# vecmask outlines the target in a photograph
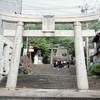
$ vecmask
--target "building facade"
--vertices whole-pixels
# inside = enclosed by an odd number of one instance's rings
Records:
[[[21,14],[22,8],[22,0],[0,0],[0,12],[3,12],[15,14]],[[0,34],[3,35],[3,30],[6,29],[14,29],[15,31],[16,27],[16,23],[12,23],[4,22],[0,19]],[[14,37],[7,37],[7,39],[8,39],[13,42],[14,42]]]
[[[14,37],[3,37],[3,33],[4,29],[14,29],[15,31],[16,27],[16,23],[11,23],[3,21],[0,19],[0,79],[2,78],[2,74],[8,74],[9,68],[10,64],[9,66],[11,60],[12,48],[13,50]],[[10,13],[15,14],[21,14],[22,8],[22,0],[0,0],[0,12]],[[5,73],[3,72],[5,69]]]
[[[13,47],[13,43],[1,35],[0,36],[0,74],[8,74],[9,70],[9,66],[10,64],[11,58]]]
[[[94,54],[94,63],[99,63],[100,61],[100,31],[99,29],[96,33],[96,36],[94,37],[92,42],[94,43],[94,51],[95,49]]]

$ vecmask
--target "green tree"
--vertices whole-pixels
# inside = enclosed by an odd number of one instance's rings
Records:
[[[69,48],[69,52],[71,55],[72,53],[74,57],[75,54],[74,43],[74,38],[63,38],[60,42],[61,45],[65,47],[68,47]]]
[[[42,37],[31,37],[30,40],[30,45],[33,45],[35,51],[33,52],[36,53],[38,51],[36,50],[41,50],[43,58],[44,57],[49,56],[49,49],[51,45],[47,43],[49,42],[46,41],[46,38]]]
[[[93,64],[93,65],[89,67],[89,75],[92,75],[90,76],[95,75],[100,77],[100,63],[95,63],[97,64]]]
[[[49,48],[50,48],[52,44],[61,44],[61,45],[69,48],[70,55],[71,54],[75,55],[73,54],[75,54],[74,45],[74,39],[72,38],[53,37],[51,38],[52,37],[41,38],[33,37],[35,38],[31,38],[31,44],[33,44],[35,50],[35,54],[36,52],[39,48],[42,52],[43,56],[47,56],[51,53],[49,53]],[[73,25],[71,24],[55,24],[55,30],[73,30]],[[95,29],[95,31],[99,29],[100,27],[100,21],[98,22],[96,22],[88,23],[88,29]],[[29,30],[42,30],[42,24],[29,24]],[[93,47],[91,43],[91,42],[93,38],[89,38],[89,48],[92,48]],[[82,29],[85,30],[86,30],[86,28],[85,24],[82,24]],[[85,41],[85,38],[82,39]],[[86,53],[86,50],[85,51]]]

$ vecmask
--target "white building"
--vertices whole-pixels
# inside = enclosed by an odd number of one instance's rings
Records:
[[[10,61],[13,47],[14,37],[3,37],[3,30],[6,29],[16,29],[16,23],[10,23],[2,21],[1,20],[0,18],[0,80],[2,77],[3,69],[7,70],[6,71],[5,74],[8,74]],[[22,9],[22,0],[0,0],[0,12],[3,12],[15,14],[16,12],[16,14],[20,14]]]
[[[13,47],[13,43],[1,35],[0,36],[0,74],[8,74],[9,70],[9,66],[10,64],[12,51]],[[5,71],[5,72],[2,71],[6,70]]]
[[[20,14],[22,9],[22,0],[0,0],[0,12],[3,12],[15,14],[15,13]],[[16,23],[14,23],[2,22],[0,19],[0,34],[3,35],[3,30],[6,29],[16,29]],[[13,42],[14,41],[14,37],[7,37],[9,40]]]

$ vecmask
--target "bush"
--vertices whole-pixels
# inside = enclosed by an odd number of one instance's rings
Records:
[[[50,61],[46,60],[48,59],[43,59],[43,63],[46,64],[50,64]]]
[[[93,64],[93,65],[89,67],[89,75],[92,75],[90,76],[95,75],[100,77],[100,63],[96,63],[98,64]]]
[[[23,72],[25,74],[29,74],[27,73],[31,72],[31,68],[25,68]]]

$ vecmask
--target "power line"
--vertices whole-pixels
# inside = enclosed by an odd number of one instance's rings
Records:
[[[78,8],[79,9],[79,7],[76,6],[74,7],[65,6],[61,8],[61,7],[60,8],[57,8],[57,7],[56,8],[44,8],[44,7],[30,6],[30,5],[23,5],[23,6],[26,6],[26,9],[25,9],[25,7],[23,7],[23,10],[56,10],[56,11],[60,9],[65,9],[66,10],[66,9],[75,9],[75,8]],[[32,8],[27,8],[27,6]],[[62,12],[66,12],[66,11],[62,11]],[[72,13],[72,12],[68,12],[68,13]],[[64,8],[64,7],[66,7]],[[65,8],[67,8],[65,9]]]
[[[62,9],[66,9],[64,8],[42,8],[42,9],[39,7],[33,7],[31,8],[23,7],[24,10],[53,10],[56,9],[54,10],[59,9],[59,10]],[[68,9],[74,9],[76,8],[65,8]],[[79,9],[80,8],[78,8],[75,9]],[[25,8],[26,8],[27,9],[25,9]],[[32,8],[33,8],[34,9],[32,9]]]
[[[25,10],[39,10],[41,12],[46,12],[47,14],[47,11],[40,9],[22,9]],[[76,13],[65,11],[58,11],[60,12],[64,12],[68,13],[79,14],[75,12]],[[53,11],[54,11],[54,10],[53,9]],[[57,10],[56,9],[56,11],[57,11]]]
[[[66,9],[64,8],[69,9],[67,8],[71,9],[75,9],[76,8],[77,10],[78,6],[71,7],[69,6],[60,6],[62,7],[59,6],[55,7],[57,6],[50,8],[48,9]],[[24,5],[23,3],[23,7],[24,6],[28,7],[26,6],[30,7],[35,8],[33,7],[39,8],[43,8],[44,9],[43,7],[34,6],[28,5]],[[45,8],[45,10],[46,9],[48,8]]]
[[[67,12],[67,11],[63,11],[68,9],[76,9],[76,10],[79,9],[81,6],[79,7],[79,6],[74,6],[74,7],[73,6],[71,7],[70,6],[58,6],[58,5],[54,5],[55,4],[51,5],[51,3],[50,4],[47,3],[47,4],[43,3],[42,2],[36,3],[36,2],[31,2],[29,1],[28,2],[26,0],[23,0],[23,1],[26,1],[25,3],[23,2],[23,9],[25,11],[25,10],[29,10],[30,11],[30,10],[37,10],[38,12],[39,10],[41,11],[44,12],[45,10],[47,11],[47,10],[54,10],[54,11],[59,11],[60,12],[60,10],[62,10],[62,12]],[[94,2],[95,3],[94,6],[92,7],[94,11],[95,9],[98,9],[96,7],[93,7],[97,5],[97,3],[94,1],[93,0],[89,0],[89,2],[86,7],[85,10],[87,9],[87,10],[91,10],[91,9],[89,9],[91,7],[91,5]],[[29,3],[33,4],[33,5],[27,5]],[[83,2],[83,1],[77,1],[77,2]],[[40,6],[35,6],[40,4]],[[49,6],[45,8],[45,5],[47,6]],[[68,12],[68,13],[72,13],[72,12]],[[43,7],[41,7],[41,4]],[[86,2],[87,0],[85,0]],[[26,3],[27,3],[27,4]],[[99,6],[98,6],[99,7]],[[42,10],[43,10],[43,11]],[[76,13],[76,12],[75,13]]]
[[[28,0],[28,3],[35,4],[45,5],[54,6],[55,7],[56,6],[57,8],[58,6],[59,8],[60,6],[47,4],[42,3],[30,2]],[[61,7],[65,7],[66,6],[61,6]],[[26,3],[26,2],[25,1],[25,3]]]
[[[97,11],[95,10],[99,9],[100,3],[100,1],[98,5],[98,1],[100,0],[96,0],[94,4],[93,5],[93,0],[92,0],[88,3],[86,3],[86,0],[84,1],[84,5],[85,6],[81,7],[81,12],[88,11],[86,10]],[[94,6],[91,6],[92,5]]]
[[[96,1],[94,5],[91,9],[92,11],[96,5],[96,3],[99,1],[97,0]]]
[[[100,6],[100,1],[99,4],[97,8],[98,11]]]
[[[88,9],[92,1],[93,0],[91,0],[87,6],[86,10],[87,9]]]

